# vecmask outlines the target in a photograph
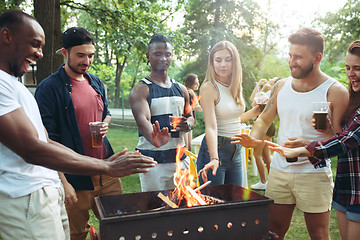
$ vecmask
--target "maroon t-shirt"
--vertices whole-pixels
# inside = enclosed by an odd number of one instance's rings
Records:
[[[71,97],[73,103],[78,124],[82,140],[85,155],[102,159],[106,157],[106,148],[103,143],[103,147],[93,148],[91,142],[91,136],[89,126],[89,122],[102,122],[102,117],[104,105],[100,94],[95,91],[91,86],[88,79],[83,81],[76,80],[70,78],[72,86],[72,90]]]

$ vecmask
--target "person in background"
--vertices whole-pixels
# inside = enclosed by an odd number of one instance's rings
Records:
[[[195,91],[197,91],[200,85],[199,82],[198,76],[195,74],[188,74],[185,79],[185,80],[184,84],[188,91],[190,99],[190,104],[192,109],[192,113],[194,118],[194,126],[196,123],[196,116],[195,111],[202,111],[202,109],[200,105],[199,104],[198,97]],[[191,144],[193,133],[192,135],[192,130],[187,133],[185,133],[185,145],[188,150],[191,151]]]
[[[269,173],[272,157],[268,148],[268,146],[263,143],[254,148],[254,157],[256,162],[257,170],[258,170],[260,179],[258,183],[251,185],[251,188],[255,190],[265,190],[267,185],[266,176],[266,172]],[[262,79],[258,82],[256,87],[254,88],[250,98],[252,102],[252,106],[258,105],[256,101],[263,97],[262,102],[265,105],[270,97],[271,90],[277,81],[282,78],[276,77],[269,80]],[[264,140],[271,141],[275,135],[275,131],[276,131],[274,123],[272,123],[264,136]],[[264,161],[266,165],[266,171],[265,168]]]
[[[349,104],[342,119],[344,126],[343,131],[339,134],[335,134],[330,124],[327,124],[327,129],[323,132],[332,138],[322,141],[314,141],[304,147],[294,148],[287,148],[270,142],[266,142],[272,150],[276,151],[285,157],[291,158],[301,156],[308,156],[311,163],[316,168],[320,168],[326,165],[326,158],[338,156],[337,169],[334,189],[332,206],[336,209],[338,225],[340,230],[341,239],[346,240],[355,240],[359,239],[360,233],[360,149],[360,56],[360,40],[356,40],[349,45],[345,61],[346,73],[349,80]]]
[[[3,240],[25,239],[51,240],[59,240],[70,239],[69,224],[64,204],[64,192],[57,171],[75,174],[95,175],[99,174],[120,177],[148,171],[148,168],[154,167],[156,163],[153,159],[136,153],[118,153],[106,159],[102,160],[82,155],[48,138],[47,132],[43,125],[37,104],[30,91],[17,79],[30,69],[30,63],[34,63],[43,57],[42,49],[45,43],[45,34],[39,23],[31,16],[21,11],[15,10],[7,10],[0,15],[0,141],[0,204],[1,208],[0,215],[0,234]]]
[[[140,174],[141,188],[143,192],[161,190],[174,189],[173,175],[176,169],[176,150],[179,145],[185,147],[184,137],[184,133],[189,131],[193,128],[194,122],[191,112],[189,95],[186,87],[168,76],[168,69],[171,63],[173,56],[173,48],[168,38],[160,34],[154,34],[151,39],[148,45],[148,51],[146,55],[151,67],[151,71],[149,75],[141,80],[132,90],[130,94],[130,105],[139,130],[139,141],[136,149],[143,154],[154,158],[159,164],[154,168],[145,174]],[[181,158],[184,167],[189,167],[189,159],[185,154]],[[176,121],[177,126],[171,125],[172,121]],[[171,129],[171,134],[168,130]]]
[[[61,52],[66,62],[59,67],[58,71],[45,79],[38,85],[35,94],[44,125],[48,132],[49,138],[70,148],[79,154],[104,159],[113,155],[114,153],[106,135],[111,118],[104,86],[100,79],[94,75],[87,73],[94,59],[95,49],[93,37],[89,31],[80,27],[73,27],[66,30],[62,35],[62,47]],[[119,178],[114,178],[104,175],[95,175],[91,176],[67,174],[59,173],[60,178],[64,186],[66,207],[69,219],[71,240],[85,240],[90,229],[89,219],[90,208],[99,220],[99,214],[95,204],[94,197],[103,195],[122,194],[122,186]],[[101,133],[103,140],[102,147],[93,147],[89,126],[89,122],[102,122]]]
[[[308,28],[303,28],[290,35],[288,39],[290,43],[289,52],[289,65],[292,76],[278,81],[272,89],[271,95],[266,107],[255,122],[250,135],[239,134],[234,137],[234,144],[238,143],[247,147],[254,147],[261,143],[264,135],[276,116],[279,115],[280,122],[277,140],[278,144],[290,147],[297,147],[306,145],[304,138],[312,141],[326,139],[326,135],[315,130],[312,126],[312,102],[330,102],[331,116],[331,122],[336,133],[341,132],[341,120],[348,103],[348,93],[345,87],[337,81],[322,72],[320,68],[320,63],[323,55],[324,43],[323,37],[318,31]],[[269,206],[270,231],[277,233],[280,239],[284,239],[290,225],[295,206],[303,212],[310,239],[329,239],[329,223],[333,182],[330,164],[330,159],[326,159],[326,167],[314,169],[307,157],[299,158],[297,162],[291,162],[292,159],[288,159],[275,152],[271,164],[265,195],[275,201]]]
[[[241,146],[230,144],[232,135],[233,136],[241,131],[241,123],[257,116],[261,112],[256,107],[245,113],[245,103],[243,98],[242,79],[242,68],[239,54],[235,46],[230,41],[221,41],[214,45],[210,52],[205,79],[200,89],[200,102],[203,110],[205,125],[205,136],[201,144],[197,160],[197,168],[202,177],[200,181],[204,181],[211,180],[211,185],[230,184],[242,185],[243,170],[242,166],[243,162],[241,158]]]

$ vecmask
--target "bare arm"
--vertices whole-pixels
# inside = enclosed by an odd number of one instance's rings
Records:
[[[191,89],[191,92],[190,90],[189,93],[190,95],[192,91],[193,95],[194,94],[193,98],[195,102],[195,104],[190,103],[193,105],[193,108],[195,111],[202,112],[202,109],[199,103],[199,100],[195,92],[193,92],[195,91]]]
[[[271,92],[270,98],[265,108],[256,121],[251,132],[251,136],[256,139],[262,139],[265,134],[273,121],[277,115],[277,96],[280,90],[284,83],[284,80],[281,80],[274,86]]]
[[[341,133],[342,131],[341,121],[349,102],[349,95],[348,91],[343,85],[338,82],[335,82],[329,89],[327,98],[330,103],[331,115],[331,124],[333,129],[335,133]]]
[[[273,87],[270,98],[265,108],[253,125],[250,136],[243,134],[236,135],[232,139],[234,144],[240,144],[245,147],[249,147],[253,148],[262,142],[261,140],[270,126],[277,114],[277,95],[284,83],[284,80],[281,80]]]
[[[202,111],[202,109],[199,103],[196,93],[195,94],[194,90],[191,89],[187,89],[190,97],[192,98],[192,102],[190,103],[192,107],[193,110],[198,111]]]
[[[205,134],[208,147],[209,150],[210,160],[214,158],[218,159],[217,144],[217,124],[215,112],[215,104],[218,94],[216,90],[210,82],[208,82],[200,87],[200,94],[201,98],[200,102],[203,109],[203,112],[205,124]]]
[[[207,171],[213,168],[213,174],[215,175],[217,170],[219,166],[219,162],[222,159],[219,159],[217,145],[218,145],[217,136],[217,125],[215,111],[215,104],[218,98],[218,93],[214,87],[211,82],[206,82],[201,86],[200,91],[200,102],[203,109],[203,112],[205,124],[205,136],[210,158],[210,162],[199,172],[202,176],[205,182],[207,179]]]
[[[189,93],[185,86],[181,84],[179,84],[183,92],[184,98],[185,99],[184,112],[183,116],[185,117],[184,121],[184,125],[180,125],[183,123],[181,121],[179,125],[181,131],[188,131],[188,123],[191,128],[192,129],[194,125],[194,119],[192,115],[190,99]]]
[[[260,106],[256,105],[254,105],[256,106],[251,109],[247,111],[242,114],[240,119],[241,123],[243,123],[257,116],[261,113],[258,107]]]
[[[146,139],[148,141],[155,146],[159,147],[165,144],[169,141],[169,128],[164,128],[160,129],[159,123],[151,124],[151,114],[147,99],[149,96],[149,89],[146,84],[141,82],[135,86],[131,92],[129,98],[132,111],[136,122],[140,132]]]
[[[116,176],[120,177],[139,172],[147,172],[149,167],[155,166],[156,162],[151,158],[134,153],[121,156],[117,153],[105,161],[81,155],[63,146],[59,148],[59,144],[53,141],[46,142],[39,140],[38,134],[35,128],[21,107],[0,117],[0,142],[21,157],[28,163],[43,166],[51,169],[74,174],[89,175],[103,174],[111,176]]]
[[[268,145],[270,150],[278,152],[278,153],[287,158],[303,157],[307,157],[311,156],[310,152],[304,147],[290,148],[284,147],[270,141],[265,141],[267,140],[263,141]]]
[[[251,94],[250,98],[249,98],[252,103],[253,107],[256,103],[255,104],[254,100],[256,93],[258,93],[260,90],[260,86],[268,82],[266,79],[261,79],[260,81],[256,83],[256,85],[253,90]]]
[[[64,188],[65,198],[65,202],[67,205],[71,205],[76,203],[78,200],[76,192],[72,185],[68,182],[65,176],[62,172],[58,172],[59,177],[62,183]]]

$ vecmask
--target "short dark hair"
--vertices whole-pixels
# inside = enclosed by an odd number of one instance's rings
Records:
[[[296,32],[290,35],[288,39],[288,41],[292,44],[306,45],[312,49],[314,53],[319,53],[323,54],[324,48],[324,39],[320,32],[316,30],[309,28],[301,28]]]
[[[348,53],[354,54],[355,55],[360,56],[360,40],[357,40],[353,42],[349,45],[348,49]]]
[[[170,45],[170,40],[165,36],[161,34],[155,33],[151,38],[150,43],[149,41],[148,47],[153,43],[158,42],[169,43]]]
[[[7,28],[11,30],[13,30],[14,29],[16,25],[23,24],[24,22],[24,18],[29,18],[36,21],[36,19],[28,14],[23,12],[19,10],[7,10],[1,14],[0,17],[0,29]]]

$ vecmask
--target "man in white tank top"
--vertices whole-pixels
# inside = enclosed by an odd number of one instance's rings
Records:
[[[303,28],[290,36],[289,65],[291,72],[291,77],[278,81],[272,90],[269,102],[262,113],[254,124],[250,137],[243,135],[238,135],[232,139],[246,147],[254,147],[260,143],[268,128],[278,114],[280,121],[278,136],[278,143],[285,146],[292,147],[304,146],[309,141],[327,139],[326,133],[318,132],[312,127],[312,102],[330,102],[330,119],[335,132],[341,132],[341,118],[348,103],[348,92],[345,87],[322,72],[320,68],[320,63],[323,54],[324,40],[320,33],[312,29]],[[315,169],[306,157],[298,158],[296,162],[289,162],[279,154],[274,154],[266,190],[266,195],[275,201],[270,207],[270,231],[277,233],[283,240],[290,225],[292,216],[295,206],[304,212],[304,216],[308,230],[311,239],[329,239],[329,223],[333,184],[329,158],[326,165],[321,168]]]

